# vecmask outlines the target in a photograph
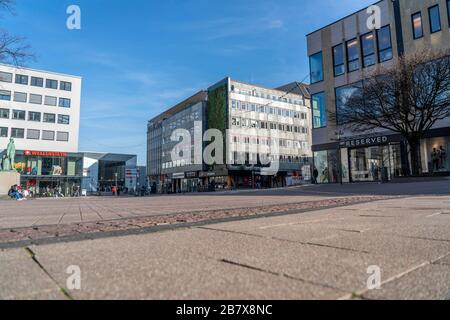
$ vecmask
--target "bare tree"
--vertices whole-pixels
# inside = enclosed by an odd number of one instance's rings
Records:
[[[0,62],[2,63],[13,64],[17,66],[24,65],[25,61],[33,57],[30,51],[30,46],[25,43],[25,38],[13,35],[8,32],[4,30],[0,29]],[[7,11],[11,13],[14,13],[15,0],[0,0],[0,11]]]
[[[378,128],[401,134],[408,143],[410,155],[410,170],[413,175],[418,175],[420,166],[419,144],[426,134],[438,121],[450,116],[450,51],[434,52],[426,50],[414,54],[400,57],[395,60],[388,67],[380,67],[370,74],[363,75],[364,80],[357,84],[350,96],[344,97],[345,103],[341,103],[332,117],[337,121],[338,125],[359,132],[366,132]]]

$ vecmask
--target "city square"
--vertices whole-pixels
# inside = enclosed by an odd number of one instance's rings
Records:
[[[0,258],[1,299],[246,299],[448,299],[450,295],[450,233],[450,196],[449,179],[409,183],[348,185],[335,192],[323,186],[247,192],[225,193],[206,196],[188,195],[145,197],[31,200],[19,203],[1,201],[2,208],[7,205],[0,218]],[[5,237],[5,232],[45,229],[54,225],[56,233],[38,237],[26,244],[22,238]],[[366,284],[370,276],[367,271],[370,266],[379,266],[381,273],[381,289],[368,291]],[[66,284],[70,276],[66,270],[71,266],[78,266],[81,272],[81,289],[70,290]],[[174,214],[189,216],[186,220],[145,224],[145,219]],[[258,213],[244,214],[254,207],[261,211],[264,206],[274,210],[259,217]],[[217,219],[221,211],[241,210],[237,216]],[[206,208],[211,211],[210,216],[198,221],[194,218]],[[316,204],[296,211],[288,206],[300,203]],[[77,226],[65,239],[62,233],[69,223]],[[97,228],[83,229],[85,223],[97,223]],[[105,224],[115,221],[114,229],[105,229]],[[337,199],[347,199],[346,203],[338,203]],[[357,197],[355,204],[349,199]]]

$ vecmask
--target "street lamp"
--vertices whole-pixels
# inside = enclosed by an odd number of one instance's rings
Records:
[[[344,133],[341,129],[337,131],[336,130],[335,134],[337,138],[338,144],[338,150],[337,148],[338,156],[338,166],[339,174],[340,184],[343,185],[343,169],[342,164],[341,145],[341,140]]]

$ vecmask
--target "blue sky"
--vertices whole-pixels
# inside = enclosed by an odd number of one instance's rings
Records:
[[[120,1],[102,0],[17,0],[16,16],[3,13],[0,22],[0,27],[27,38],[37,59],[26,63],[29,67],[83,76],[80,139],[79,151],[100,151],[138,154],[139,164],[146,164],[146,128],[147,120],[192,94],[228,76],[239,80],[272,87],[303,80],[308,73],[308,60],[306,54],[306,34],[374,2],[374,0],[246,0],[229,0],[225,1],[205,0],[167,0],[163,1],[141,0]],[[67,7],[73,4],[80,5],[82,14],[82,29],[69,31],[66,27]]]

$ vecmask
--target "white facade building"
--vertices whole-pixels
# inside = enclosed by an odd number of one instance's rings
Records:
[[[56,73],[25,68],[17,68],[12,66],[0,64],[0,152],[6,147],[10,138],[15,139],[16,150],[25,150],[57,152],[78,152],[80,113],[81,85],[82,81],[81,77],[67,75]]]

